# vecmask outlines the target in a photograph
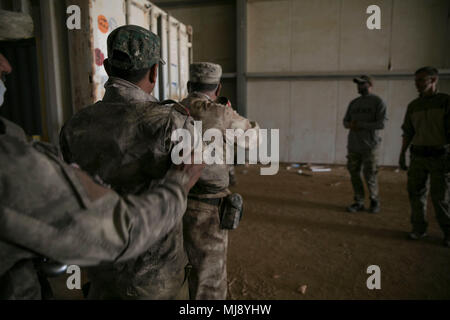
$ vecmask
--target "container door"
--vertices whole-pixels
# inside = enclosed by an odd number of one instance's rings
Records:
[[[190,50],[189,36],[187,32],[187,29],[185,25],[180,25],[179,32],[179,74],[180,84],[179,83],[180,90],[180,100],[187,96],[188,92],[187,91],[187,82],[189,79],[189,48]]]
[[[107,58],[107,36],[116,28],[126,24],[126,7],[125,0],[91,0],[92,9],[90,10],[93,31],[94,67],[93,81],[94,89],[94,102],[102,99],[105,92],[104,85],[108,78],[107,74],[103,66],[104,59]]]
[[[169,55],[168,60],[170,88],[169,89],[169,99],[178,100],[180,97],[180,93],[179,89],[180,85],[179,78],[179,44],[178,46],[179,38],[179,34],[178,30],[180,25],[178,21],[172,17],[168,16],[168,39]]]

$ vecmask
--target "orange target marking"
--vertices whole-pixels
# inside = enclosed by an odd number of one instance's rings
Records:
[[[107,18],[103,15],[99,15],[98,18],[98,26],[99,30],[103,33],[107,33],[108,32],[109,26]]]

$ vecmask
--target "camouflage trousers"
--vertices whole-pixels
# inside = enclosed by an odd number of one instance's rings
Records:
[[[156,290],[152,284],[137,286],[125,286],[121,287],[116,285],[115,280],[112,280],[108,282],[104,282],[93,280],[90,285],[87,296],[87,299],[92,300],[189,300],[189,291],[187,278],[182,284],[180,288],[180,281],[184,281],[178,276],[176,276],[171,279],[164,279],[164,287],[159,286]]]
[[[358,153],[356,152],[349,152],[347,156],[348,161],[347,164],[347,168],[350,174],[354,193],[354,201],[363,205],[365,197],[364,186],[361,177],[361,171],[362,171],[370,196],[371,201],[372,200],[378,201],[378,183],[377,179],[378,167],[378,147],[370,151]]]
[[[410,166],[408,172],[408,191],[411,209],[411,222],[413,227],[413,231],[419,233],[424,233],[428,225],[426,217],[426,213],[428,189],[430,189],[431,197],[437,220],[442,230],[446,236],[450,236],[450,211],[449,207],[450,203],[450,158],[445,156],[433,158],[411,155]]]
[[[227,293],[227,272],[226,267],[227,259],[228,231],[220,228],[219,205],[216,206],[192,199],[189,199],[183,222],[184,230],[184,242],[186,251],[192,268],[189,275],[189,286],[190,298],[196,300],[225,300]]]

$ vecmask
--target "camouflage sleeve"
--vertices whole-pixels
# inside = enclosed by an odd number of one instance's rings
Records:
[[[401,127],[403,134],[402,136],[408,140],[411,141],[415,133],[415,132],[411,119],[410,115],[411,113],[411,105],[409,105],[406,112],[403,123]]]
[[[76,251],[72,251],[67,248],[68,252],[73,252],[66,256],[61,256],[61,250],[56,250],[53,255],[46,255],[56,261],[83,266],[95,265],[105,262],[122,262],[136,257],[141,254],[167,234],[183,216],[187,205],[187,190],[183,187],[187,184],[188,177],[180,171],[171,168],[161,183],[147,192],[139,196],[129,195],[121,198],[113,191],[97,184],[86,174],[80,170],[75,170],[75,174],[91,203],[89,210],[78,212],[77,223],[68,228],[63,237],[70,237],[70,235],[81,235],[76,242],[86,249],[76,257]],[[65,238],[60,240],[65,243]]]
[[[228,129],[242,129],[240,130],[235,130],[235,135],[237,138],[236,143],[239,147],[247,149],[255,147],[259,142],[258,136],[260,127],[258,123],[249,120],[239,115],[236,111],[231,108],[227,107],[222,107],[224,113],[225,123],[225,127]],[[244,139],[248,136],[248,140]]]
[[[125,250],[117,257],[116,261],[124,261],[137,256],[146,250],[169,233],[172,228],[180,221],[187,207],[187,191],[184,187],[187,183],[188,177],[183,173],[174,169],[170,169],[166,175],[163,182],[158,186],[154,188],[146,194],[139,196],[129,196],[123,199],[124,207],[123,217],[119,220],[126,222],[130,216],[131,225],[126,223],[122,226],[126,226],[129,231],[129,239]],[[114,216],[112,220],[116,220]]]
[[[189,177],[182,172],[174,169],[169,170],[163,182],[140,196],[129,196],[122,198],[115,192],[96,183],[85,173],[65,164],[53,154],[44,148],[34,148],[27,144],[21,144],[16,140],[3,138],[0,144],[6,152],[0,155],[0,163],[9,169],[0,172],[0,233],[3,239],[17,247],[37,255],[41,255],[62,263],[90,266],[126,260],[139,255],[168,233],[182,217],[186,209],[187,193],[185,186]]]
[[[171,132],[167,133],[171,136],[173,131],[177,129],[183,129],[188,131],[191,138],[190,145],[192,151],[197,149],[202,142],[202,132],[195,126],[194,119],[190,115],[188,110],[182,105],[176,102],[172,107],[173,111],[171,116],[172,120]]]
[[[222,106],[224,114],[226,126],[226,128],[237,129],[247,130],[255,127],[258,124],[253,124],[247,119],[238,114],[234,109]]]

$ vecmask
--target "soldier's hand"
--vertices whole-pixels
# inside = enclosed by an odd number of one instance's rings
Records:
[[[200,177],[204,167],[205,167],[205,164],[194,164],[194,157],[192,153],[191,158],[191,164],[187,164],[183,163],[179,165],[175,166],[176,169],[182,171],[186,174],[187,174],[189,178],[188,182],[185,186],[187,192],[194,186]]]
[[[399,165],[400,169],[405,171],[409,169],[408,168],[406,164],[406,156],[405,152],[402,152],[400,155],[399,161]]]

